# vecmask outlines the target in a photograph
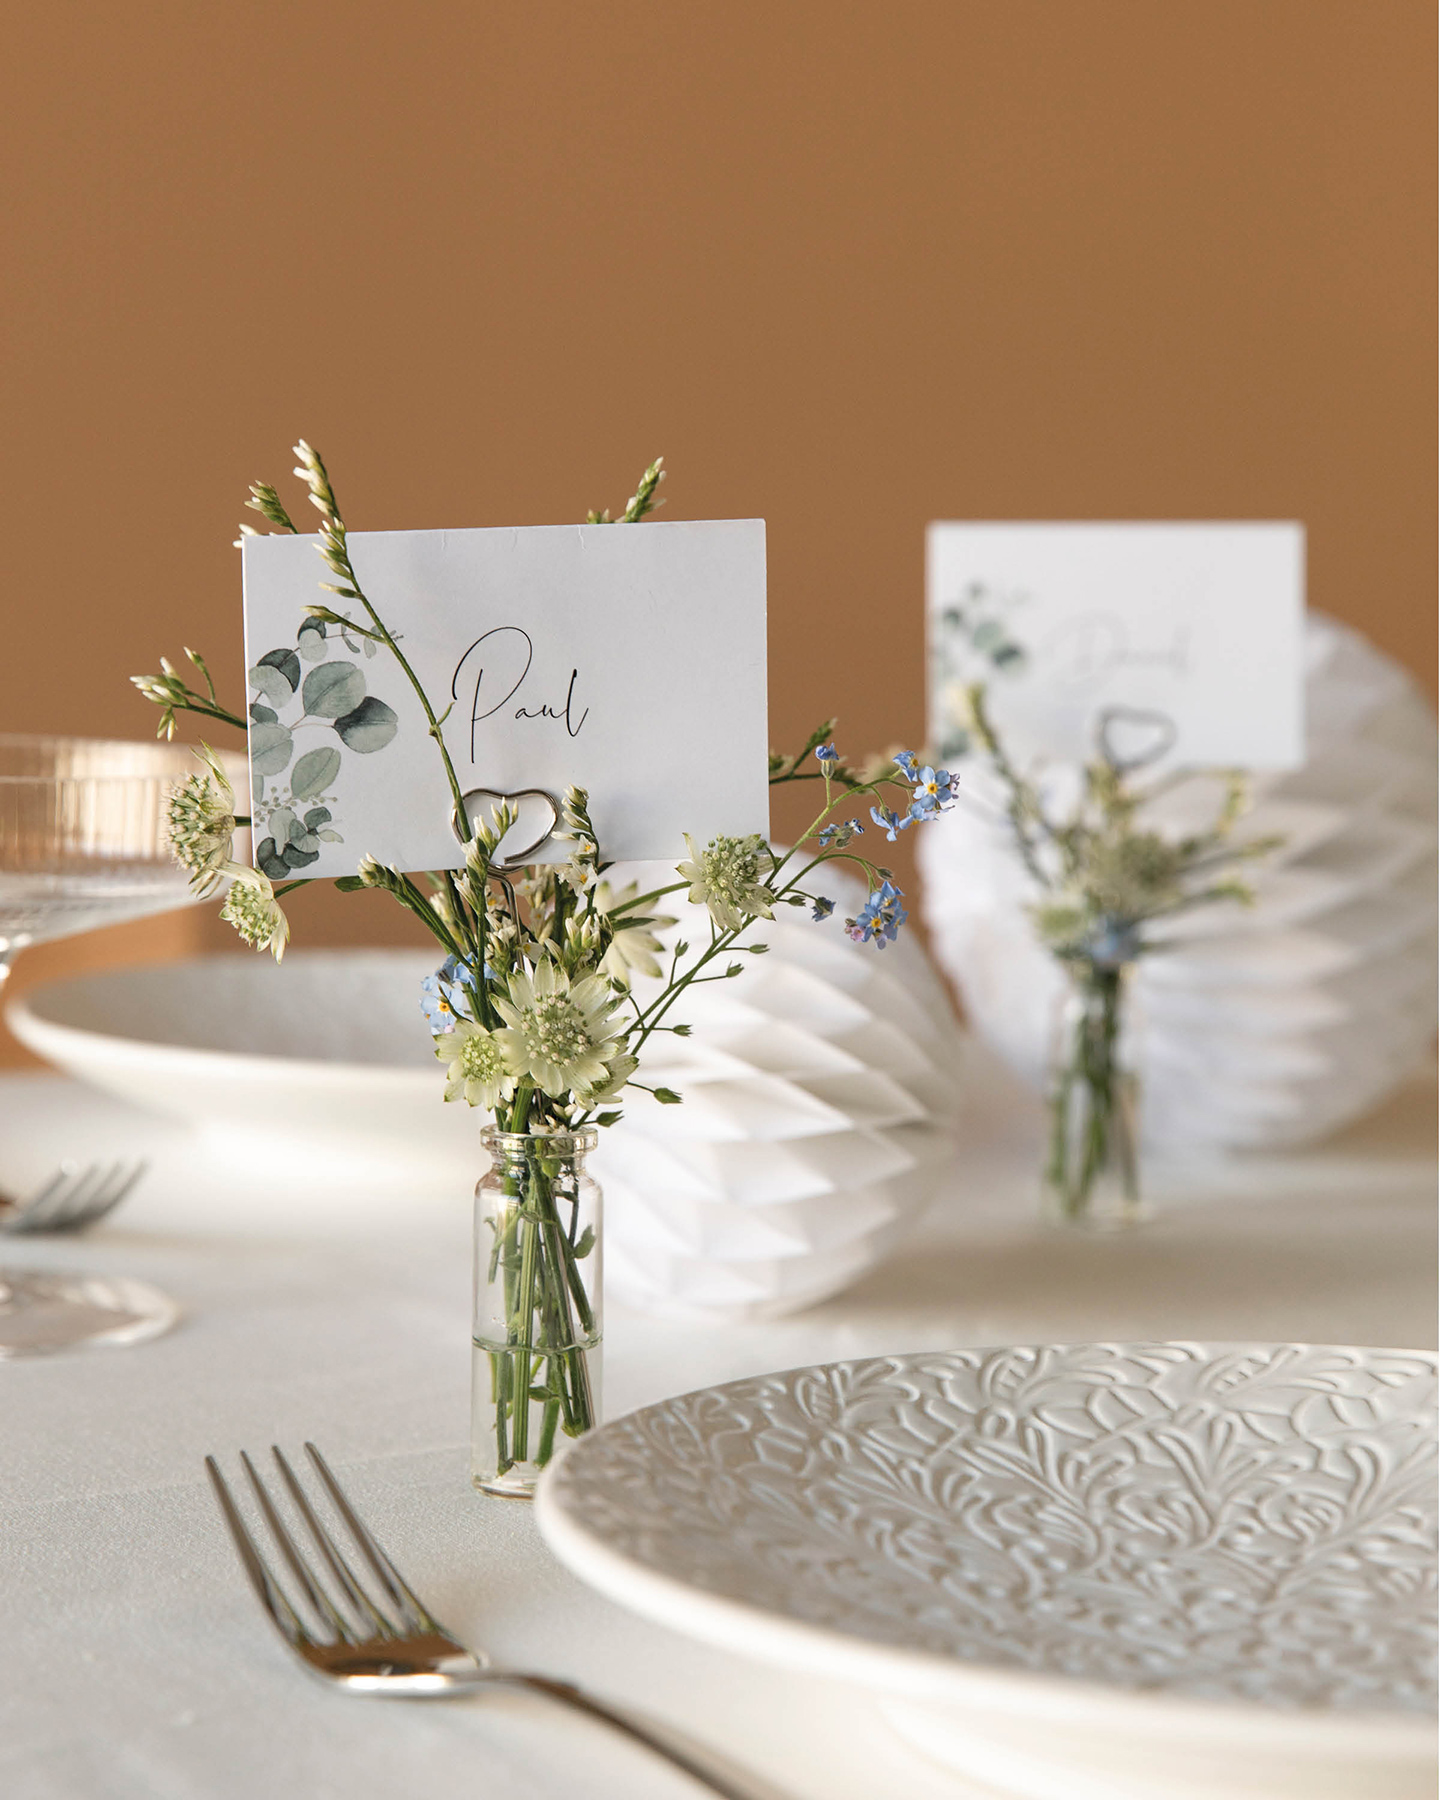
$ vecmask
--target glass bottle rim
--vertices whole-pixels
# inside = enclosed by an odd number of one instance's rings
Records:
[[[592,1127],[582,1127],[573,1131],[522,1133],[510,1132],[495,1126],[486,1126],[481,1131],[481,1143],[487,1151],[509,1156],[524,1156],[536,1145],[546,1146],[552,1154],[564,1156],[594,1150],[598,1143],[598,1131]]]

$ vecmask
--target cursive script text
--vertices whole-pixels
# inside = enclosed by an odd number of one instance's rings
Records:
[[[534,642],[523,628],[509,625],[492,628],[472,643],[456,665],[451,684],[451,699],[470,708],[470,762],[475,763],[476,727],[499,712],[521,692],[534,660]],[[572,668],[563,704],[557,706],[545,702],[533,707],[521,704],[513,711],[515,719],[551,720],[563,725],[569,737],[576,738],[589,715],[588,705],[575,717],[578,669]]]

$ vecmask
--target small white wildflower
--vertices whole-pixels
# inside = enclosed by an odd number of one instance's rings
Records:
[[[222,872],[234,877],[219,916],[232,925],[244,941],[259,951],[269,949],[278,963],[282,959],[289,934],[288,921],[277,900],[270,880],[260,871],[228,863]]]
[[[606,1067],[606,1077],[603,1082],[582,1092],[578,1097],[583,1105],[592,1106],[616,1097],[627,1084],[638,1068],[638,1059],[627,1053],[622,1053],[610,1060]]]
[[[209,773],[191,776],[172,791],[168,804],[167,836],[174,859],[191,874],[191,888],[200,896],[208,895],[219,885],[233,858],[233,838],[236,827],[234,792],[216,753],[203,742],[196,753]]]
[[[615,1052],[622,1026],[612,1015],[617,1001],[605,978],[589,974],[574,982],[547,959],[532,972],[520,967],[508,978],[508,997],[497,997],[495,1003],[508,1027],[496,1033],[510,1066],[533,1080],[554,1099],[584,1091],[609,1079],[605,1060]]]
[[[453,1029],[435,1038],[435,1053],[440,1060],[447,1063],[445,1095],[446,1102],[464,1097],[467,1104],[492,1110],[503,1100],[510,1098],[516,1085],[516,1074],[511,1068],[496,1034],[467,1019],[457,1017]]]
[[[1110,841],[1095,841],[1078,879],[1096,911],[1122,918],[1139,919],[1170,906],[1181,897],[1185,860],[1183,849],[1153,832],[1132,832]]]
[[[608,882],[601,881],[595,892],[594,905],[597,912],[608,916],[614,935],[599,965],[600,972],[628,989],[631,983],[631,970],[656,979],[663,973],[655,954],[663,947],[651,927],[665,927],[676,923],[672,917],[647,918],[641,923],[631,922],[625,913],[613,918],[615,908],[637,899],[639,892],[638,883],[632,883],[616,894]]]
[[[718,836],[701,852],[688,832],[685,837],[691,860],[677,865],[677,872],[690,883],[690,903],[706,905],[716,926],[723,931],[737,930],[749,917],[771,918],[774,895],[763,883],[774,866],[774,857],[762,837],[755,833],[746,837]]]

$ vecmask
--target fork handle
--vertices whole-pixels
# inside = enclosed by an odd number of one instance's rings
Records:
[[[502,1671],[486,1671],[486,1680],[519,1687],[558,1702],[624,1734],[667,1761],[722,1800],[762,1800],[758,1789],[749,1783],[744,1783],[689,1749],[670,1742],[633,1719],[572,1684],[536,1674]]]

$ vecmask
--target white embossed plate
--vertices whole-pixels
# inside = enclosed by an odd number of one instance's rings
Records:
[[[979,1349],[878,1358],[770,1375],[678,1397],[618,1420],[575,1444],[541,1483],[538,1522],[555,1552],[587,1581],[638,1611],[714,1643],[809,1671],[857,1679],[886,1696],[886,1713],[913,1741],[995,1792],[1035,1800],[1417,1800],[1434,1794],[1435,1358],[1427,1353],[1292,1345],[1170,1344]]]

